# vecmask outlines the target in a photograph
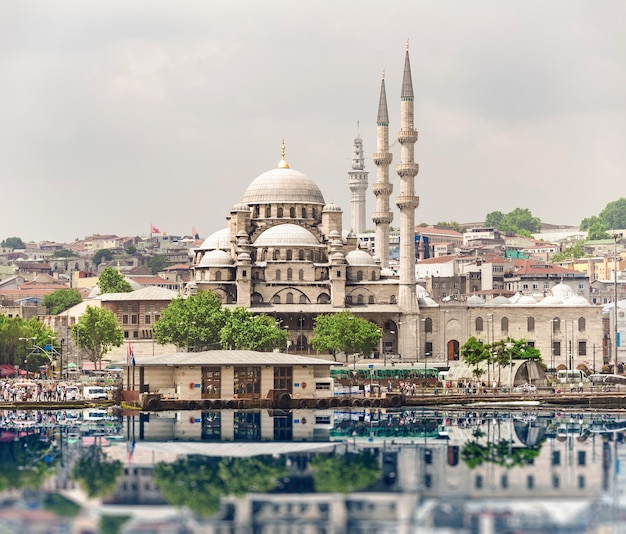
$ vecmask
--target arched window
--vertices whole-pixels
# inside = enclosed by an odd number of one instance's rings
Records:
[[[313,207],[312,210],[312,218],[315,219],[317,218],[317,211],[315,207]]]
[[[535,329],[535,321],[534,317],[528,317],[527,320],[527,331],[530,332],[534,331]]]
[[[509,321],[507,317],[503,317],[501,320],[501,331],[504,332],[508,332],[509,328]]]
[[[353,300],[352,296],[350,295],[346,297],[346,304],[352,304]]]
[[[255,304],[258,304],[263,302],[263,298],[261,294],[256,292],[251,295],[251,302]]]
[[[222,274],[221,271],[216,271],[215,276],[215,280],[217,281],[221,281]]]
[[[305,251],[301,249],[298,252],[298,258],[300,261],[304,261],[305,259]]]
[[[424,329],[425,333],[432,333],[433,329],[433,323],[432,318],[429,317],[424,320]]]
[[[305,207],[302,207],[301,210],[301,216],[302,218],[306,218],[307,216],[307,211]]]
[[[298,273],[298,279],[301,281],[305,280],[304,279],[304,270],[302,269],[300,269]]]
[[[477,317],[475,320],[475,328],[476,332],[482,332],[483,330],[483,321],[482,317]]]
[[[359,294],[357,297],[357,304],[361,304],[361,306],[364,302],[364,299],[362,294]]]
[[[357,281],[362,281],[363,279],[363,271],[359,271],[361,270],[357,271]]]
[[[287,261],[291,261],[293,256],[293,253],[291,249],[288,249],[286,253],[286,257]]]
[[[392,304],[396,304],[396,297],[395,295],[391,295],[390,299],[390,303]]]
[[[308,299],[307,299],[306,295],[302,294],[299,297],[299,303],[302,304],[306,304],[308,303]]]
[[[296,214],[295,216],[295,208],[293,207],[291,207],[289,211],[290,213],[290,218],[295,218]]]
[[[281,302],[280,296],[278,295],[274,295],[271,300],[272,303],[275,304],[280,304]]]
[[[328,304],[330,301],[330,297],[329,295],[325,293],[321,293],[317,298],[317,303],[322,304]]]
[[[580,317],[578,320],[578,331],[580,332],[584,332],[586,329],[586,321],[584,317]]]
[[[288,268],[287,271],[287,280],[292,280],[293,272],[291,268]]]
[[[292,304],[294,303],[293,294],[294,293],[288,292],[286,296],[286,303],[288,304]]]
[[[265,216],[266,218],[270,218],[271,216],[271,205],[267,205],[265,208]]]
[[[273,252],[273,260],[280,260],[280,251],[278,249],[274,249]]]
[[[373,271],[371,273],[371,280],[374,281],[376,280],[376,273],[377,272]]]
[[[375,300],[373,295],[369,295],[368,300],[368,304],[375,304]]]
[[[560,319],[557,317],[556,317],[552,319],[552,322],[553,332],[560,332]]]
[[[280,279],[281,281],[281,272],[278,268],[276,271],[276,274],[275,279],[279,281]]]
[[[280,206],[277,210],[277,216],[278,218],[282,218],[283,216],[283,208],[281,207]]]

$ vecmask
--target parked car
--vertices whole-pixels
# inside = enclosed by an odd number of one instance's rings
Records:
[[[86,400],[96,400],[101,399],[105,400],[108,399],[108,395],[104,388],[100,386],[83,386],[83,398]]]
[[[514,387],[513,390],[514,393],[528,393],[532,394],[537,392],[537,390],[536,386],[532,384],[526,383],[526,384]]]
[[[80,392],[78,387],[76,386],[67,386],[66,389],[66,399],[69,400],[78,400],[80,396]]]

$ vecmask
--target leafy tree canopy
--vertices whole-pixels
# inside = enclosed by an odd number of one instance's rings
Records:
[[[91,361],[95,363],[101,362],[103,356],[107,353],[114,347],[118,347],[122,345],[124,340],[123,336],[123,332],[117,321],[116,317],[112,312],[99,307],[87,306],[86,310],[76,323],[71,328],[71,335],[74,342],[78,348],[86,351]]]
[[[32,351],[32,347],[36,345],[43,347],[44,345],[51,344],[58,346],[58,341],[54,340],[56,333],[36,318],[25,320],[21,317],[16,317],[10,318],[5,315],[0,314],[0,363],[4,364],[21,365]],[[53,339],[51,342],[51,335]]]
[[[100,290],[100,294],[132,292],[133,290],[130,284],[122,275],[118,270],[112,267],[106,267],[99,276],[98,283]]]
[[[220,333],[220,341],[222,348],[227,349],[267,351],[286,346],[287,332],[279,328],[274,318],[263,314],[256,316],[241,306],[232,311],[224,309],[225,321]]]
[[[315,488],[317,492],[340,493],[346,494],[373,486],[380,479],[380,468],[376,459],[372,453],[367,450],[359,454],[348,454],[336,456],[329,456],[319,455],[314,457],[311,462]]]
[[[68,309],[82,301],[82,297],[80,293],[77,289],[74,288],[70,289],[63,289],[57,290],[44,296],[42,303],[46,308],[49,315],[56,315]]]
[[[586,218],[581,221],[580,226],[581,230],[589,232],[589,239],[598,239],[609,238],[608,233],[606,236],[592,237],[592,229],[595,234],[601,233],[602,227],[605,230],[626,228],[626,196],[617,200],[608,203],[599,215]]]
[[[95,266],[100,265],[104,261],[111,261],[113,258],[113,254],[111,250],[107,249],[100,249],[94,253],[93,260]]]
[[[219,297],[211,291],[202,291],[186,298],[179,296],[173,299],[161,315],[159,320],[154,323],[153,328],[155,341],[160,344],[172,343],[179,347],[187,347],[187,350],[200,350],[215,349],[221,347],[221,332],[226,320]]]
[[[478,378],[483,374],[482,363],[489,364],[491,355],[489,346],[482,343],[476,337],[472,336],[463,344],[460,350],[462,359],[465,363],[473,368],[473,373],[476,378]]]
[[[74,465],[71,472],[71,478],[76,481],[86,494],[90,498],[98,497],[103,498],[109,496],[115,489],[118,478],[122,475],[123,469],[123,464],[120,460],[109,461],[102,448],[98,445],[94,444],[87,449]]]
[[[52,255],[53,258],[64,258],[73,257],[77,255],[73,252],[73,251],[65,249],[61,249],[63,250],[56,250]]]
[[[440,221],[435,225],[440,226],[451,228],[457,232],[462,233],[464,233],[464,230],[457,221],[452,221],[448,222],[444,221]]]
[[[133,245],[129,245],[125,250],[126,254],[131,255],[135,254],[137,251],[137,247]]]
[[[552,263],[557,263],[569,259],[585,257],[585,253],[582,246],[584,244],[581,242],[577,242],[572,246],[566,249],[561,252],[555,254],[552,258]]]
[[[487,214],[485,221],[485,227],[494,227],[503,232],[512,232],[521,235],[529,235],[538,232],[541,228],[541,220],[533,215],[529,209],[515,208],[514,210],[506,214],[499,211],[495,211]]]
[[[14,249],[21,249],[25,248],[25,245],[21,238],[17,237],[9,237],[0,242],[0,247]]]
[[[148,262],[148,266],[150,269],[152,274],[155,275],[160,272],[164,270],[169,264],[167,257],[160,255],[155,255],[150,258]]]
[[[347,310],[335,314],[319,315],[315,318],[315,322],[312,345],[316,350],[321,352],[328,351],[334,354],[342,351],[347,355],[356,353],[363,354],[370,354],[377,348],[382,335],[381,330],[376,324],[353,315],[351,311]]]

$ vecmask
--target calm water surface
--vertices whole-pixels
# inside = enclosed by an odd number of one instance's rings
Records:
[[[452,532],[500,533],[535,532],[623,532],[626,479],[620,464],[625,454],[626,415],[619,413],[587,413],[544,411],[375,409],[354,410],[242,411],[235,410],[120,414],[104,410],[60,411],[0,411],[0,532],[103,533],[197,532],[202,533],[385,533]]]

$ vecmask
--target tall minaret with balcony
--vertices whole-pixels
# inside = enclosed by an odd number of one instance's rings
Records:
[[[400,266],[398,304],[406,313],[416,312],[419,310],[416,297],[415,250],[415,210],[419,204],[419,198],[415,193],[414,181],[419,169],[414,160],[414,146],[418,138],[418,134],[414,127],[414,97],[409,57],[408,43],[407,41],[401,96],[401,128],[398,134],[398,141],[401,147],[400,162],[395,168],[400,178],[400,190],[399,195],[396,199],[396,204],[400,211]]]
[[[377,168],[377,182],[373,185],[372,189],[376,199],[376,205],[372,217],[375,227],[375,254],[380,260],[382,267],[389,267],[389,233],[390,225],[393,219],[393,214],[390,210],[390,197],[393,191],[393,186],[389,180],[389,167],[392,161],[392,155],[389,151],[389,123],[384,74],[383,70],[377,120],[377,151],[373,155],[373,161]]]
[[[365,169],[363,149],[363,143],[357,128],[357,135],[354,141],[352,161],[352,171],[349,172],[349,186],[351,193],[351,230],[357,234],[365,233],[366,227],[366,192],[368,185],[368,173]]]

